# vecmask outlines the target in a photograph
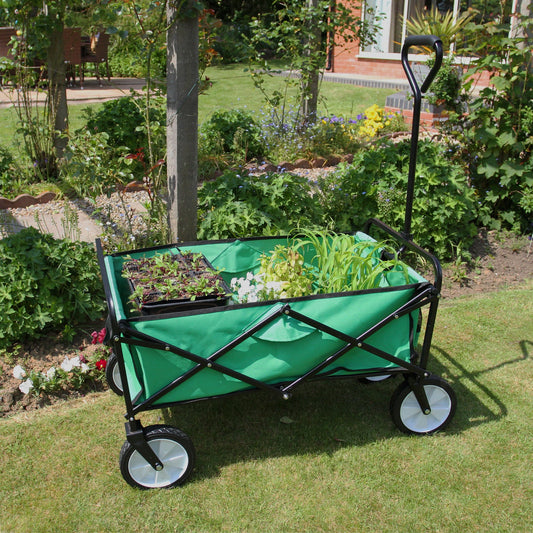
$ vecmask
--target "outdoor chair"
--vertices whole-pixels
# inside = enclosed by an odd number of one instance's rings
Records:
[[[105,64],[108,81],[110,81],[111,74],[108,60],[109,34],[103,33],[97,34],[94,46],[86,46],[82,48],[82,52],[80,74],[81,87],[83,88],[85,72],[85,65],[91,63],[95,65],[95,73],[100,86],[102,86],[101,78],[99,69],[99,65]]]

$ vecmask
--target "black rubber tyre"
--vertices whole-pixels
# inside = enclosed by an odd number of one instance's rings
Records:
[[[117,358],[113,352],[112,352],[107,361],[105,372],[106,379],[111,390],[117,394],[122,397],[123,393],[122,381],[120,376],[118,362]]]
[[[195,460],[195,452],[192,440],[184,433],[175,427],[158,425],[145,428],[145,437],[148,443],[163,465],[163,469],[159,471],[155,470],[127,440],[122,447],[119,460],[121,473],[126,482],[132,486],[142,489],[161,488],[170,488],[178,486],[184,483],[190,475],[193,469]]]
[[[430,405],[431,413],[427,415],[423,413],[413,391],[406,381],[402,382],[391,396],[390,411],[393,421],[402,432],[410,434],[430,434],[445,428],[454,416],[457,404],[456,396],[451,386],[442,378],[435,376],[422,379],[421,383],[425,390]]]

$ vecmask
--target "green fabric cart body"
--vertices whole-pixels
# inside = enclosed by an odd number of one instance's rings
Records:
[[[120,274],[124,255],[105,256],[106,270],[117,321],[127,324],[128,334],[121,342],[129,389],[135,405],[139,405],[197,366],[194,361],[166,349],[166,345],[206,359],[225,347],[269,317],[276,317],[216,359],[217,364],[268,385],[292,382],[307,373],[346,345],[344,341],[326,331],[331,328],[351,337],[359,336],[407,304],[426,281],[414,271],[409,270],[410,283],[392,273],[382,283],[382,287],[373,290],[302,297],[288,300],[221,306],[202,310],[142,317],[131,315],[127,303],[127,286]],[[179,248],[203,253],[215,268],[222,270],[227,281],[257,271],[260,254],[270,251],[278,244],[287,244],[285,237],[241,241],[200,243]],[[152,403],[153,407],[223,395],[253,388],[251,384],[213,368],[204,367]],[[418,309],[413,309],[384,325],[365,339],[365,343],[407,363],[411,361],[417,340]],[[353,347],[319,372],[316,377],[356,375],[383,370],[387,372],[399,367],[398,362],[389,361],[362,348]],[[323,326],[316,327],[280,311],[288,304],[291,310]],[[135,344],[136,334],[142,339],[156,339],[160,344],[156,347]],[[177,250],[173,248],[139,251],[138,256]],[[364,234],[356,234],[358,240],[372,240]],[[394,286],[401,279],[402,285]]]

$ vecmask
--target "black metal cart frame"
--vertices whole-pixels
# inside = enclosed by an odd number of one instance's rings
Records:
[[[407,38],[402,49],[402,62],[414,96],[414,106],[411,147],[404,227],[399,233],[377,219],[369,219],[363,230],[366,234],[378,229],[396,242],[400,255],[408,250],[432,265],[434,282],[422,282],[409,286],[413,292],[409,298],[370,327],[353,335],[319,321],[299,311],[296,303],[307,298],[280,300],[278,305],[251,326],[211,353],[195,353],[174,343],[142,332],[135,328],[129,319],[118,318],[106,262],[100,241],[96,244],[109,313],[108,324],[109,339],[126,407],[126,442],[121,453],[121,472],[128,483],[143,488],[176,486],[184,482],[192,468],[194,449],[187,436],[176,429],[144,428],[136,416],[145,411],[205,398],[193,398],[165,403],[165,397],[194,378],[203,371],[208,369],[244,384],[244,390],[262,390],[271,392],[286,401],[301,384],[315,379],[353,377],[373,379],[401,374],[405,379],[391,400],[391,415],[402,431],[414,433],[431,433],[446,426],[453,417],[456,401],[453,391],[445,381],[431,375],[427,368],[442,283],[442,271],[439,261],[431,254],[412,241],[411,227],[421,104],[422,96],[427,90],[439,70],[443,53],[441,40],[433,36],[416,36]],[[293,379],[274,382],[269,379],[257,379],[222,362],[222,357],[247,342],[253,336],[282,317],[288,317],[299,324],[303,324],[338,341],[339,345],[334,351]],[[123,349],[146,348],[175,355],[191,363],[186,371],[177,376],[154,393],[143,395],[143,391],[134,394],[130,387]],[[409,343],[410,357],[406,360],[370,343],[368,338],[404,317],[411,322]],[[414,46],[425,46],[436,50],[436,61],[420,88],[408,62],[408,50]],[[363,350],[393,365],[385,370],[380,367],[357,370],[343,367],[342,356],[355,349]],[[427,306],[428,310],[420,354],[416,352],[414,313]],[[444,410],[435,423],[429,425],[423,424],[424,416],[430,416],[433,409]],[[164,461],[164,451],[170,445],[174,454],[186,459]],[[168,245],[144,250],[153,252],[168,249]],[[158,317],[141,317],[138,321],[158,320]],[[416,422],[411,423],[409,418],[415,409]],[[231,239],[224,241],[208,241],[212,243],[232,243]],[[180,248],[199,243],[179,243]],[[212,311],[196,310],[192,314],[208,313]],[[355,292],[378,293],[380,289]],[[235,392],[207,396],[213,398]],[[419,412],[423,415],[421,426]],[[321,295],[325,300],[330,295]],[[251,309],[255,305],[245,304]]]

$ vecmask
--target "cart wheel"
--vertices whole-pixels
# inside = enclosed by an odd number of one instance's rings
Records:
[[[383,374],[385,375],[366,376],[368,377],[359,378],[359,382],[366,384],[374,383],[383,381],[391,377],[391,374]]]
[[[112,352],[107,361],[105,371],[106,379],[111,390],[117,394],[117,395],[122,396],[123,392],[122,380],[120,375],[118,361],[116,355]]]
[[[171,488],[183,484],[189,476],[194,466],[195,455],[193,443],[186,434],[174,427],[173,426],[150,426],[145,429],[145,437],[149,445],[163,465],[163,469],[159,471],[155,470],[127,440],[120,451],[120,470],[126,482],[132,486],[143,489],[156,488]]]
[[[431,410],[430,414],[424,414],[414,393],[408,383],[404,381],[395,391],[392,396],[390,406],[391,415],[394,422],[402,432],[418,434],[429,434],[444,428],[453,418],[456,408],[457,401],[455,393],[449,384],[441,377],[432,376],[421,381],[428,399]]]

